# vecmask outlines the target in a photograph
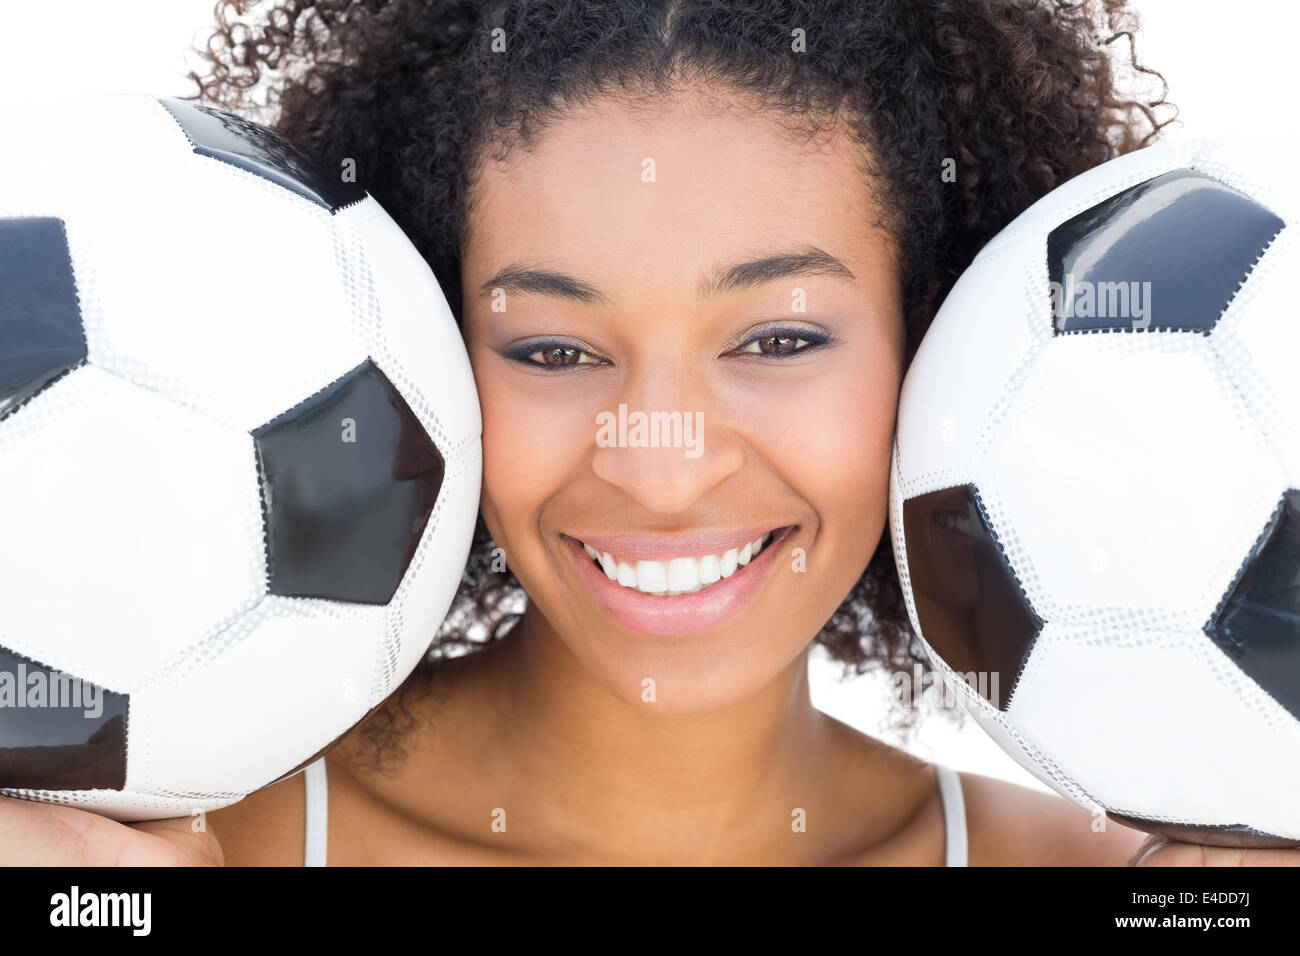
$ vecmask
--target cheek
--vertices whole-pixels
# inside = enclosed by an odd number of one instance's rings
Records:
[[[889,459],[892,446],[900,376],[898,366],[862,355],[843,354],[792,390],[768,389],[737,400],[738,416],[746,422],[750,442],[788,484],[811,505],[828,532],[841,523],[873,523],[886,505]]]
[[[892,369],[842,382],[826,416],[826,426],[808,452],[810,456],[819,456],[824,463],[820,476],[826,500],[834,503],[836,511],[858,522],[878,523],[887,511],[888,473],[894,432],[899,384],[898,373]]]
[[[537,511],[544,502],[557,494],[577,475],[595,433],[596,407],[587,414],[586,403],[564,397],[565,383],[552,383],[538,376],[521,376],[475,367],[483,416],[484,479],[483,508],[490,526],[495,519],[504,538],[517,538],[536,528]]]
[[[867,565],[880,540],[888,515],[888,479],[901,370],[896,363],[880,361],[878,351],[874,358],[865,354],[843,355],[788,397],[775,391],[750,400],[752,404],[742,412],[747,421],[764,423],[750,436],[756,450],[807,505],[815,518],[806,552],[783,555],[786,566],[799,571],[800,605],[811,625],[819,625],[833,613]]]
[[[809,496],[822,524],[806,558],[810,579],[821,583],[814,591],[815,616],[825,621],[855,585],[878,547],[888,519],[889,474],[898,392],[898,375],[892,371],[841,383],[826,406],[822,424],[809,439],[804,454],[821,465],[809,474]]]

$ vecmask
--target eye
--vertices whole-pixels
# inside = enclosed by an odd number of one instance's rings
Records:
[[[510,348],[503,353],[506,358],[528,365],[550,370],[561,370],[587,364],[598,365],[606,363],[578,344],[570,341],[532,341]]]
[[[775,357],[781,357],[801,352],[827,344],[830,340],[830,335],[805,328],[768,328],[760,331],[735,350],[739,354],[754,354]]]

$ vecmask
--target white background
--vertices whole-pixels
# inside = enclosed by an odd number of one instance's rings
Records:
[[[87,92],[126,92],[189,95],[195,90],[183,77],[198,61],[185,49],[204,40],[212,22],[213,0],[138,0],[126,5],[104,0],[0,0],[0,108],[23,101]],[[1136,44],[1140,62],[1163,73],[1170,85],[1169,99],[1180,107],[1179,121],[1168,135],[1198,135],[1255,130],[1300,129],[1295,68],[1298,18],[1293,0],[1133,0],[1143,22]],[[1048,790],[970,723],[959,730],[937,715],[929,720],[908,749],[927,759]],[[869,677],[838,681],[839,668],[817,656],[811,668],[814,701],[822,710],[873,734],[886,710],[886,685]],[[0,123],[0,148],[5,148],[3,127]]]

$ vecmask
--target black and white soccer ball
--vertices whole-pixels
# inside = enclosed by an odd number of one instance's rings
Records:
[[[1169,142],[1120,157],[1063,184],[1020,216],[984,248],[948,295],[903,384],[891,480],[892,541],[909,614],[946,682],[990,734],[1025,767],[1065,797],[1134,826],[1188,842],[1278,847],[1300,841],[1300,218],[1296,138],[1259,136]]]
[[[455,321],[429,267],[393,220],[344,170],[324,169],[265,127],[191,102],[144,96],[89,96],[22,107],[0,115],[0,581],[0,793],[89,809],[124,821],[168,817],[224,806],[299,769],[343,735],[399,685],[426,653],[459,584],[476,522],[481,473],[481,416],[469,363]]]

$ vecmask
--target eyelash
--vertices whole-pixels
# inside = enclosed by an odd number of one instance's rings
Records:
[[[581,355],[592,355],[588,350],[580,347],[575,342],[564,340],[531,341],[507,350],[503,354],[506,358],[523,364],[540,368],[550,371],[561,371],[575,367],[580,364],[603,364],[599,362],[578,362],[571,365],[551,365],[543,362],[533,361],[529,356],[552,349],[563,349],[576,351]]]
[[[833,340],[829,334],[804,328],[783,327],[761,329],[730,352],[737,354],[757,355],[761,357],[781,359],[825,346]],[[585,362],[557,365],[534,361],[530,356],[552,349],[562,349],[575,351],[581,355],[592,356],[592,352],[568,340],[544,340],[523,343],[502,353],[508,359],[548,371],[565,371],[584,365],[595,365],[608,364],[602,361]],[[792,339],[805,345],[783,353],[766,353],[759,351],[748,351],[749,346],[756,345],[766,339]]]

